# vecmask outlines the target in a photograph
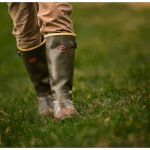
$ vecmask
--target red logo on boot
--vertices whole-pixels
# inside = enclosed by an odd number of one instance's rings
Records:
[[[57,51],[58,50],[61,52],[66,52],[68,49],[68,47],[64,45],[61,45],[57,47]]]
[[[29,57],[29,62],[32,63],[33,63],[37,62],[37,58],[35,57],[31,57],[30,59]]]

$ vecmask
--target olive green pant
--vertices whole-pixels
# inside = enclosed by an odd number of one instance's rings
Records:
[[[9,4],[8,2],[8,7],[9,13],[13,21],[14,28],[13,29],[13,34],[16,38],[17,43],[17,47],[21,50],[29,50],[33,48],[33,49],[37,46],[42,43],[43,39],[43,35],[51,34],[56,33],[73,33],[73,27],[71,19],[69,18],[72,11],[72,7],[70,4],[62,2],[40,2],[36,3],[30,2],[22,2],[18,3],[14,2],[10,2]]]

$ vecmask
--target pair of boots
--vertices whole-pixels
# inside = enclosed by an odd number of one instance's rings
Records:
[[[76,48],[75,37],[70,35],[56,35],[52,36],[46,37],[46,45],[45,43],[39,47],[29,51],[20,51],[20,55],[22,56],[26,69],[33,84],[39,101],[39,113],[44,116],[53,115],[54,119],[61,120],[65,118],[71,117],[77,113],[72,101],[72,87],[74,67],[75,49]]]

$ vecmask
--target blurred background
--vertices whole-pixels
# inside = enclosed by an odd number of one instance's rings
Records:
[[[74,27],[77,37],[78,48],[76,51],[76,56],[74,82],[73,95],[75,104],[81,116],[78,118],[67,120],[57,123],[50,119],[42,120],[37,113],[37,103],[35,93],[23,66],[21,58],[17,54],[15,39],[12,35],[12,22],[8,14],[6,3],[0,3],[0,147],[150,147],[150,57],[150,3],[71,3],[73,7],[73,12],[71,17],[74,23]]]

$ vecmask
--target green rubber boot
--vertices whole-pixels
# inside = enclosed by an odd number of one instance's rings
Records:
[[[65,118],[69,118],[77,114],[77,112],[73,104],[72,99],[72,87],[73,81],[74,67],[75,51],[76,45],[75,41],[75,37],[71,35],[52,35],[54,36],[50,36],[46,37],[46,47],[48,63],[49,70],[50,76],[50,80],[52,93],[54,101],[53,102],[53,113],[54,119],[61,120]]]
[[[40,115],[44,116],[51,115],[52,113],[52,108],[53,100],[51,95],[51,91],[49,79],[49,75],[47,63],[46,50],[45,43],[39,47],[36,48],[32,50],[26,51],[19,51],[20,54],[22,58],[26,69],[32,82],[36,92],[38,100],[39,100],[39,106],[38,110]]]

